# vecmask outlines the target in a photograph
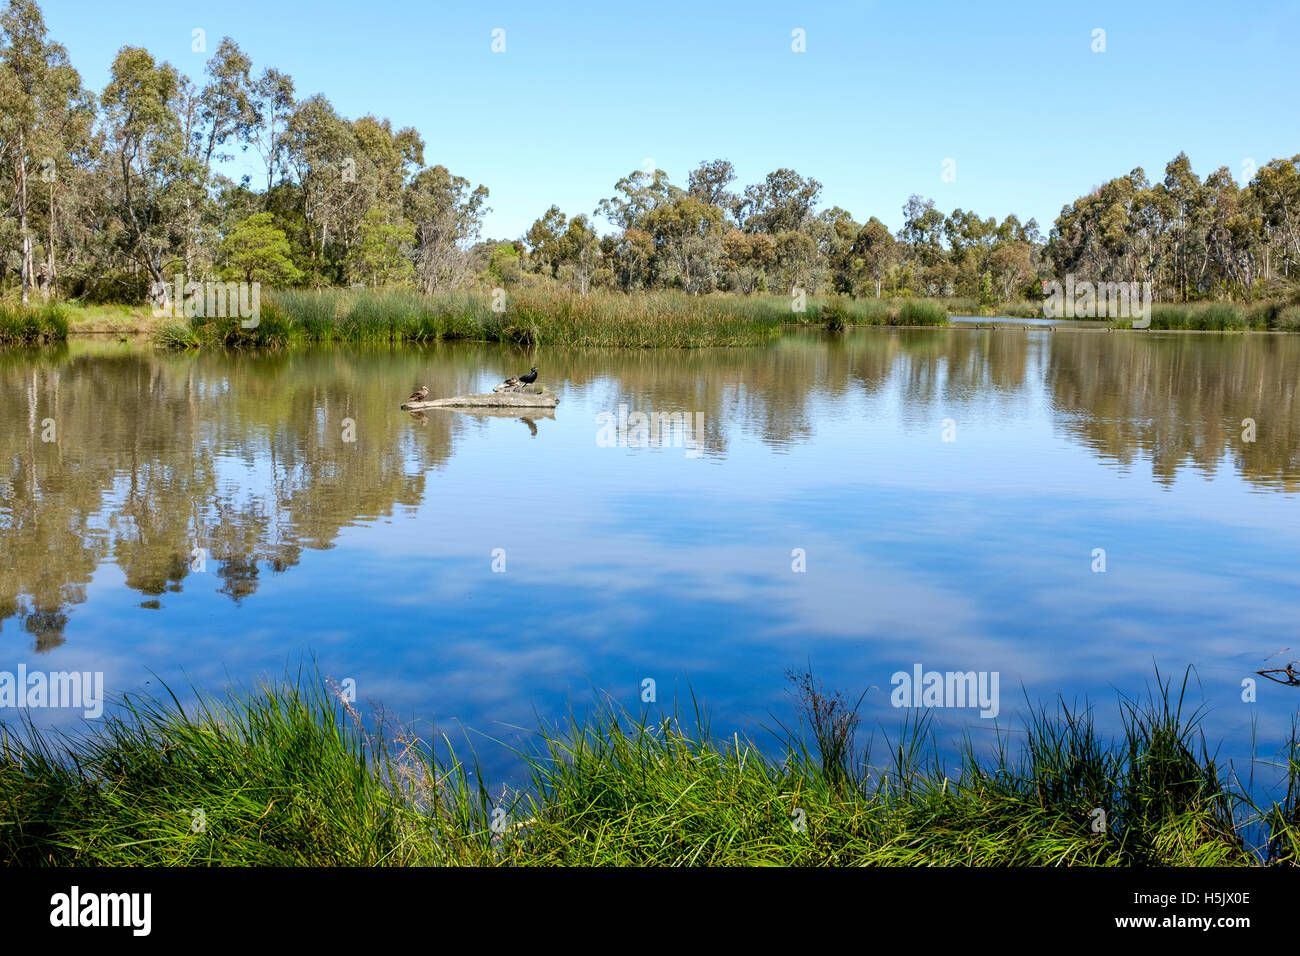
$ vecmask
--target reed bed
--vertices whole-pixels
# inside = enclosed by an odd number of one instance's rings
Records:
[[[717,741],[693,700],[688,715],[633,715],[605,705],[536,734],[536,745],[522,754],[532,781],[493,799],[477,771],[461,761],[445,736],[435,749],[379,715],[369,730],[350,703],[300,674],[297,679],[183,707],[177,700],[128,699],[95,728],[74,736],[40,734],[28,722],[0,737],[0,858],[10,865],[759,865],[1293,865],[1300,860],[1300,759],[1295,734],[1281,756],[1290,781],[1284,802],[1258,806],[1222,775],[1179,688],[1159,679],[1148,700],[1121,702],[1124,733],[1119,740],[1102,740],[1088,707],[1032,710],[1014,747],[1003,737],[991,758],[966,742],[954,768],[943,766],[926,717],[906,718],[898,734],[857,747],[857,705],[823,692],[809,674],[798,678],[802,712],[797,726],[772,730],[780,742],[776,757],[737,735]],[[1247,831],[1265,834],[1258,846],[1247,843]]]
[[[933,303],[810,298],[798,312],[790,296],[691,296],[672,292],[631,295],[598,291],[584,296],[540,288],[508,293],[500,310],[494,310],[491,293],[465,291],[426,296],[409,290],[361,290],[283,291],[264,295],[257,327],[246,330],[238,318],[196,318],[155,331],[155,342],[170,348],[209,346],[280,348],[327,342],[367,343],[465,340],[523,345],[554,345],[635,348],[688,348],[760,345],[776,340],[786,325],[840,321],[840,325],[939,325],[948,322],[944,308]]]
[[[68,310],[56,302],[32,306],[0,302],[0,345],[29,345],[62,342],[67,339],[69,328]]]
[[[1043,317],[1043,303],[1027,300],[1021,300],[991,304],[981,304],[977,299],[969,298],[936,299],[950,315],[997,317],[1035,318]]]
[[[1260,303],[1252,305],[1237,303],[1158,303],[1151,306],[1151,329],[1162,330],[1219,331],[1295,331],[1300,329],[1300,311],[1293,307],[1288,309],[1279,303]],[[1113,319],[1111,325],[1120,328],[1132,328],[1132,318]]]
[[[839,296],[812,302],[809,312],[830,331],[842,331],[851,326],[942,326],[949,324],[949,314],[943,304],[926,300],[902,299],[854,299]]]

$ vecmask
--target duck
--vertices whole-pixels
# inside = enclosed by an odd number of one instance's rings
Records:
[[[426,386],[421,386],[412,393],[408,399],[408,402],[412,402],[423,401],[427,399],[429,392],[429,388]]]

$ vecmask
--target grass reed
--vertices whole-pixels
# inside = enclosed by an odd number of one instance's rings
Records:
[[[1295,864],[1300,843],[1300,762],[1295,730],[1282,755],[1290,783],[1282,803],[1258,803],[1223,777],[1185,700],[1187,687],[1158,678],[1146,701],[1121,701],[1122,737],[1103,741],[1089,707],[1030,708],[1021,733],[1000,736],[991,756],[965,741],[952,768],[940,760],[927,712],[907,711],[898,735],[856,747],[857,705],[823,690],[810,674],[792,675],[801,707],[798,728],[779,728],[776,757],[740,736],[716,739],[693,697],[689,714],[631,714],[607,704],[542,731],[520,756],[528,770],[529,784],[493,799],[480,775],[442,736],[436,749],[379,713],[368,729],[352,704],[312,675],[183,706],[173,694],[164,701],[131,697],[86,733],[41,734],[27,721],[0,736],[0,859],[11,865],[693,865],[1120,865],[1147,866]],[[1265,835],[1257,848],[1243,837],[1252,827]],[[870,759],[877,745],[887,758],[879,766]]]
[[[69,319],[67,310],[57,302],[26,306],[14,303],[0,302],[0,346],[13,345],[29,345],[62,342],[67,339],[69,328]]]
[[[240,318],[195,318],[154,331],[155,341],[162,346],[186,348],[201,345],[280,348],[327,342],[365,343],[464,340],[522,345],[554,345],[633,348],[691,348],[757,345],[775,341],[786,325],[837,322],[839,328],[855,325],[942,325],[948,321],[942,306],[927,302],[837,298],[806,300],[803,312],[795,311],[793,298],[778,296],[691,296],[672,292],[630,295],[602,291],[583,296],[548,289],[526,289],[506,295],[498,310],[490,293],[466,291],[427,296],[408,290],[362,290],[284,291],[264,294],[257,327],[245,329]]]

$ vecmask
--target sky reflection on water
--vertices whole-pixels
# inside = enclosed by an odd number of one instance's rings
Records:
[[[1141,695],[1159,670],[1177,680],[1193,665],[1208,733],[1234,761],[1248,756],[1251,727],[1265,756],[1285,739],[1300,696],[1261,679],[1257,704],[1241,702],[1241,683],[1284,646],[1300,658],[1297,613],[1300,341],[1292,337],[1142,335],[1022,328],[794,334],[773,348],[678,353],[587,352],[458,346],[387,350],[322,349],[288,355],[167,355],[132,346],[77,343],[58,353],[0,353],[0,669],[101,670],[114,694],[191,681],[208,690],[282,675],[306,655],[400,717],[502,737],[587,707],[601,694],[637,711],[642,678],[657,679],[661,707],[693,690],[709,709],[715,732],[755,735],[791,716],[785,671],[810,663],[828,687],[866,694],[863,731],[896,733],[904,714],[889,705],[890,675],[920,662],[926,669],[1001,672],[1001,729],[1014,729],[1025,701],[1092,700],[1102,729],[1118,732],[1117,693]],[[396,404],[419,381],[438,395],[480,390],[533,364],[563,399],[553,415],[498,417],[438,411],[419,421]],[[621,404],[643,411],[704,413],[701,456],[679,447],[599,447],[596,416]],[[964,731],[991,742],[993,722],[954,708],[933,713],[945,744]],[[508,753],[474,737],[485,771],[504,779],[514,768]],[[46,710],[37,723],[72,727],[77,715]],[[60,429],[57,443],[39,442],[39,423],[49,416]],[[205,571],[188,569],[194,547],[208,551]],[[1240,440],[1244,417],[1256,419],[1257,441]],[[1093,548],[1106,549],[1106,573],[1092,572]],[[493,549],[505,548],[506,573],[492,572]],[[355,421],[356,442],[341,440],[343,418]],[[806,573],[791,571],[795,548],[806,553]]]

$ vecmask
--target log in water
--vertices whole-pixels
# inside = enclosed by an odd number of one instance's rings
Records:
[[[498,408],[555,408],[558,404],[558,395],[539,386],[532,386],[522,390],[457,396],[449,398],[403,403],[400,409],[411,411],[438,408],[475,407]]]

